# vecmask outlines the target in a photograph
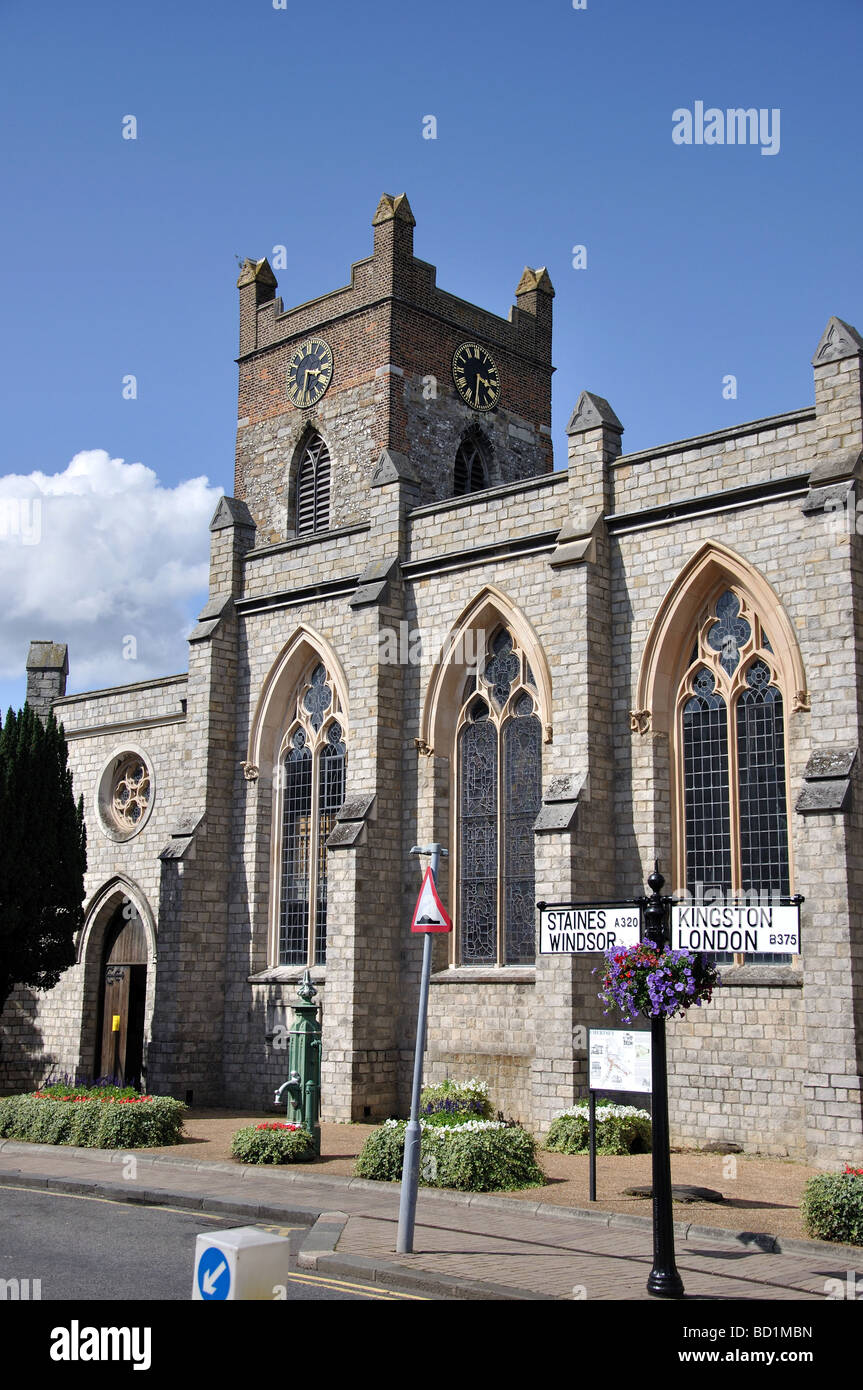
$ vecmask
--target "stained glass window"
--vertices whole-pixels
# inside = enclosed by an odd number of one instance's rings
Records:
[[[775,897],[790,895],[790,877],[783,697],[776,680],[773,649],[757,617],[736,593],[726,589],[715,604],[692,653],[680,705],[686,887],[691,893],[717,902],[719,895]],[[758,955],[758,963],[789,963],[790,955]],[[717,959],[731,961],[734,956],[726,955]]]
[[[731,890],[731,848],[729,811],[727,714],[725,702],[715,691],[715,679],[708,670],[700,670],[693,682],[694,693],[683,707],[684,781],[686,830],[686,862],[687,884],[691,890],[697,884]]]
[[[532,676],[511,635],[504,629],[494,637],[483,675],[469,685],[458,740],[458,910],[462,964],[532,964],[535,958],[534,823],[541,807],[541,723],[537,717]]]
[[[299,729],[293,736],[292,745],[285,759],[282,849],[282,882],[279,963],[291,965],[306,964],[308,952],[308,934],[312,795],[312,756],[303,731]]]
[[[484,674],[486,682],[492,687],[492,693],[498,706],[503,706],[508,698],[512,684],[519,672],[519,659],[514,650],[512,637],[505,629],[495,637],[492,643],[492,655],[487,663]]]
[[[327,904],[327,857],[326,842],[345,799],[346,746],[341,722],[330,717],[336,703],[333,688],[323,665],[318,664],[306,682],[297,703],[297,725],[291,733],[283,754],[278,963],[284,965],[323,965],[326,960]]]
[[[469,964],[495,961],[497,953],[497,862],[498,736],[496,726],[489,720],[487,707],[475,707],[460,736],[460,832],[462,960]]]
[[[763,661],[755,661],[746,674],[746,687],[739,695],[737,705],[737,741],[739,776],[741,876],[744,886],[765,893],[790,894],[785,776],[783,702],[780,692],[772,683],[769,669]]]
[[[715,612],[718,621],[712,626],[708,635],[708,643],[713,650],[721,653],[720,659],[723,667],[728,674],[732,674],[739,663],[741,646],[747,641],[751,634],[751,626],[747,621],[739,617],[741,603],[732,591],[727,590],[717,602]]]

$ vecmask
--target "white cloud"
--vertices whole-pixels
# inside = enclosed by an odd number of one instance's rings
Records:
[[[122,684],[185,670],[188,662],[186,637],[208,586],[209,524],[222,491],[202,476],[166,488],[146,466],[111,458],[103,449],[79,452],[61,474],[2,475],[0,485],[0,679],[15,680],[22,676],[30,640],[36,638],[68,643],[70,664],[69,692]],[[124,639],[134,637],[138,658],[124,659]]]

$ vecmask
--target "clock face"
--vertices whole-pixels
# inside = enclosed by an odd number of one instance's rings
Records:
[[[333,369],[333,351],[323,339],[310,338],[295,349],[289,360],[287,374],[287,394],[290,401],[299,408],[305,409],[317,403],[326,391],[332,379]]]
[[[497,365],[488,350],[475,342],[465,342],[459,346],[453,356],[452,367],[454,383],[460,396],[471,408],[481,411],[491,410],[497,405],[501,392],[500,380]]]

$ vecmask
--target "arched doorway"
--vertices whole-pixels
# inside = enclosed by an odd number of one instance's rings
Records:
[[[101,1078],[115,1078],[119,1084],[140,1086],[142,1076],[147,970],[147,937],[143,921],[136,911],[120,906],[113,915],[105,931],[100,978],[99,1024],[96,1043],[95,1074]]]

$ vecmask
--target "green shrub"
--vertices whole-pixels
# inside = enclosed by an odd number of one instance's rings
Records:
[[[604,1105],[596,1104],[596,1135],[597,1153],[605,1155],[622,1155],[632,1153],[646,1153],[651,1151],[651,1119],[648,1112],[631,1106]],[[583,1101],[554,1117],[544,1144],[545,1150],[572,1154],[588,1152],[589,1146],[589,1116],[588,1101]]]
[[[488,1084],[472,1077],[468,1082],[454,1082],[448,1079],[436,1085],[424,1087],[420,1097],[420,1114],[425,1120],[437,1114],[487,1120],[493,1119],[493,1112],[488,1093]]]
[[[401,1180],[404,1154],[404,1140],[405,1122],[388,1121],[368,1135],[355,1166],[355,1172],[357,1176],[383,1182],[396,1182]]]
[[[421,1123],[419,1185],[477,1192],[514,1190],[544,1185],[546,1179],[536,1160],[535,1141],[522,1127],[499,1122],[471,1120],[458,1125]],[[406,1122],[390,1120],[368,1137],[355,1168],[357,1175],[379,1181],[401,1181]]]
[[[9,1098],[0,1102],[0,1136],[27,1142],[36,1142],[108,1149],[126,1149],[170,1145],[180,1142],[186,1105],[170,1097],[102,1097],[86,1095],[81,1098],[63,1098],[37,1093]]]
[[[268,1122],[241,1128],[232,1137],[231,1154],[241,1162],[249,1164],[279,1164],[311,1161],[315,1158],[314,1139],[306,1129],[278,1122]]]
[[[863,1177],[848,1171],[841,1174],[821,1174],[811,1178],[806,1185],[801,1203],[804,1225],[808,1234],[819,1239],[863,1246]]]

